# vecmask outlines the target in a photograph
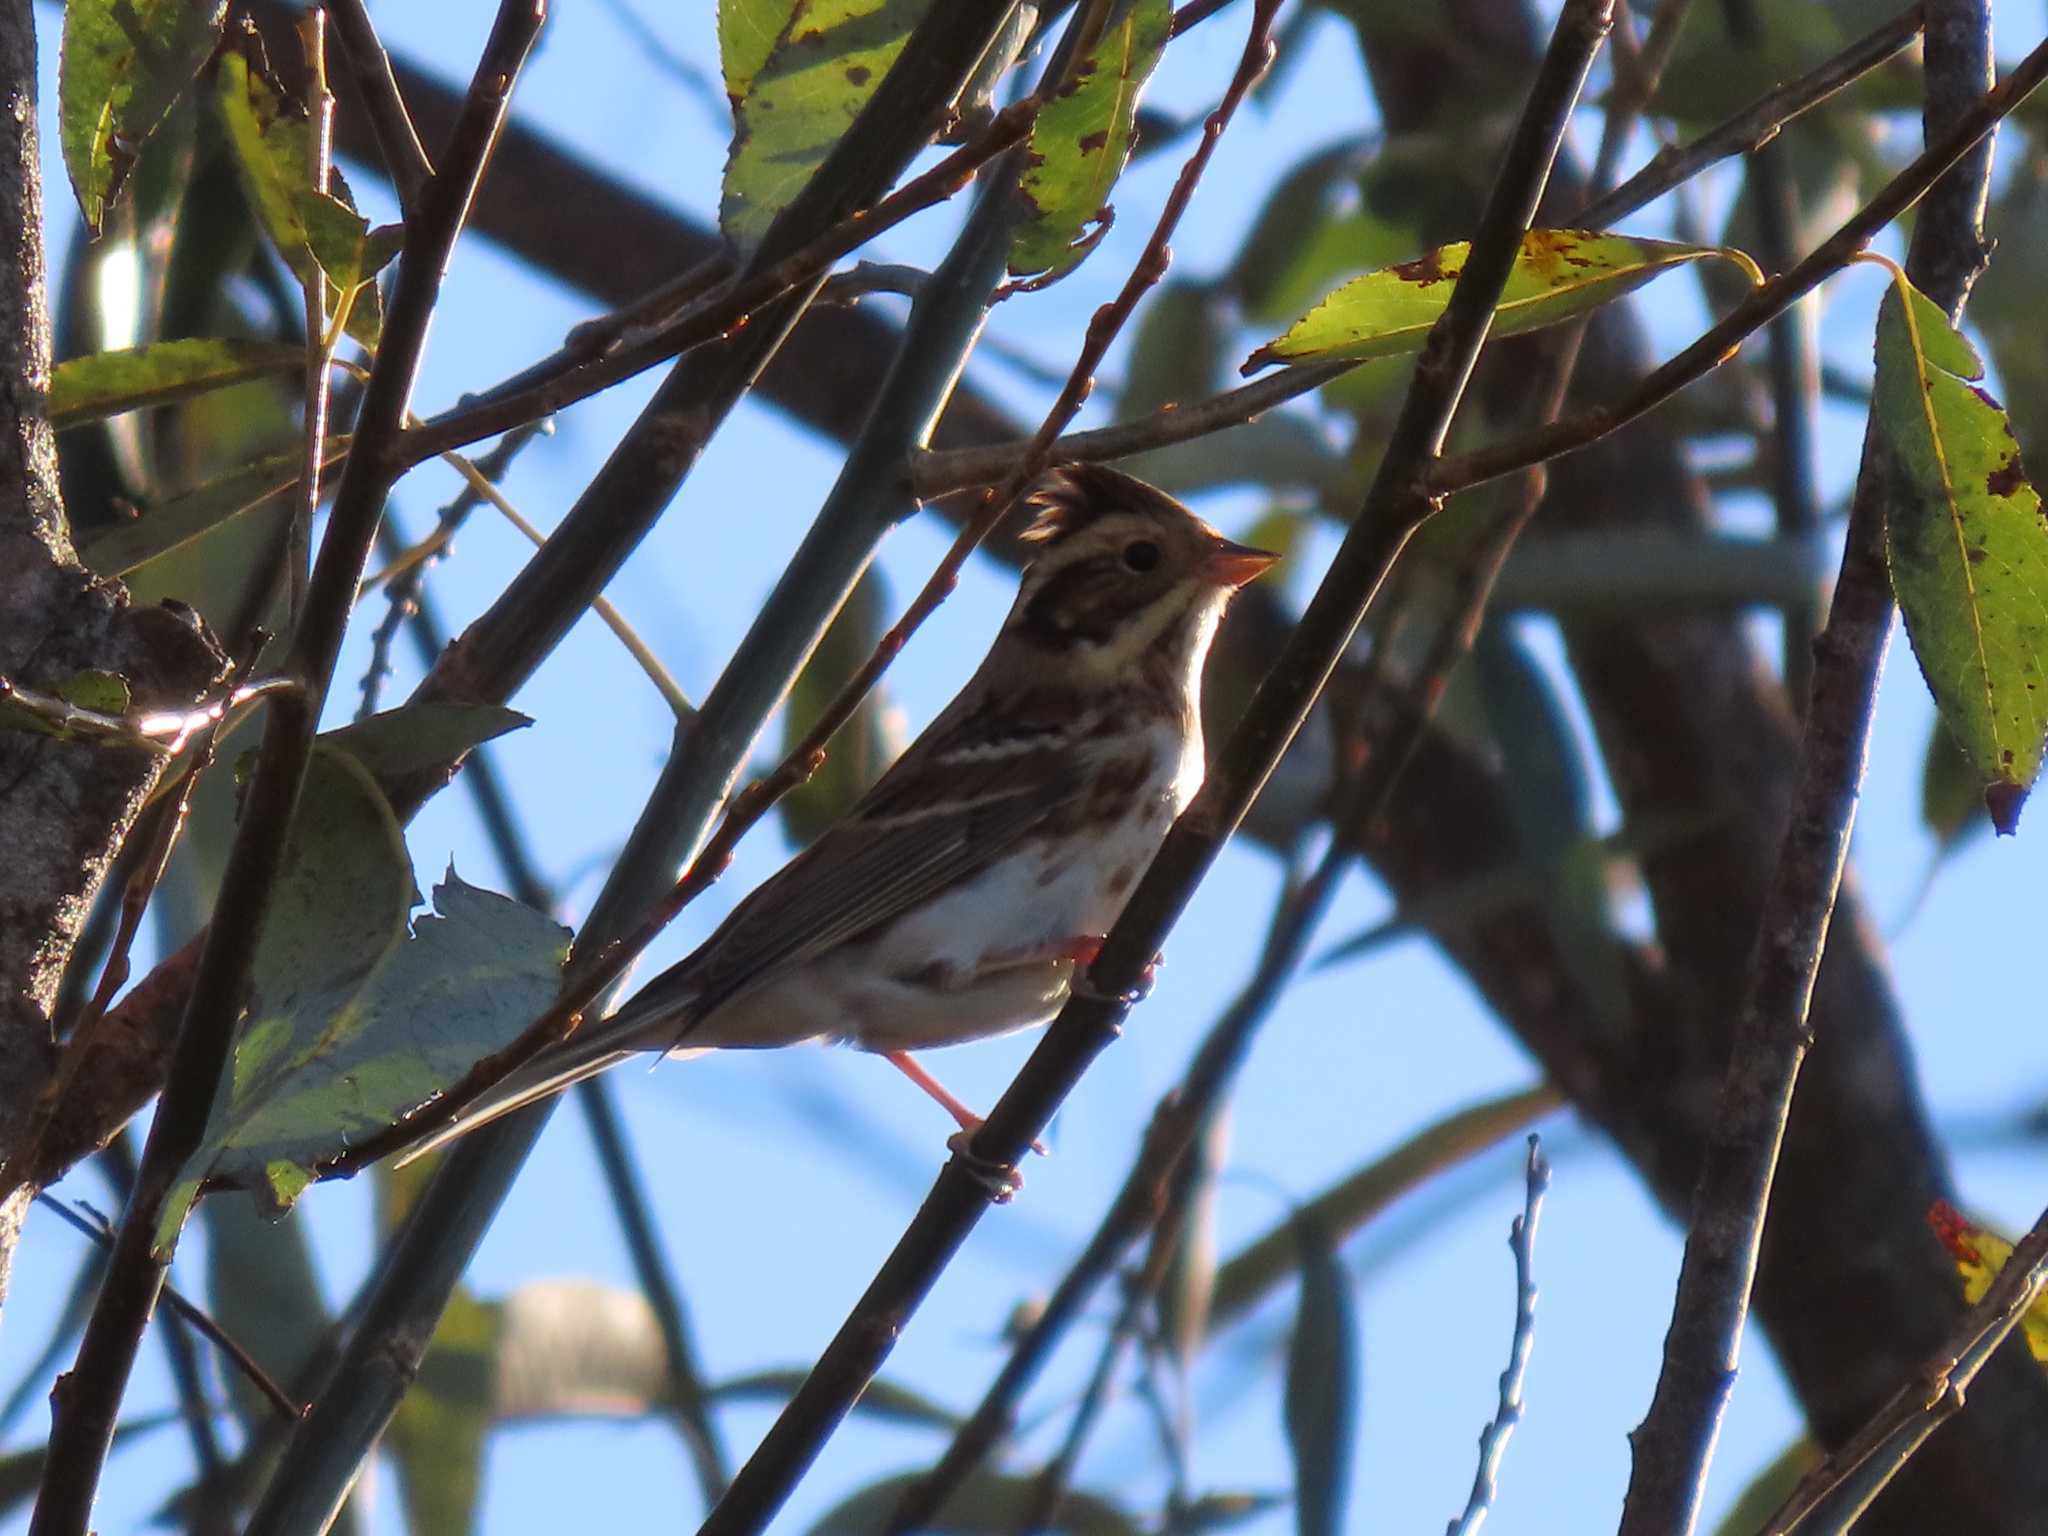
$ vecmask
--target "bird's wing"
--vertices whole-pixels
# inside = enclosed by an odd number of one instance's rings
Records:
[[[1088,721],[1073,712],[997,720],[987,711],[962,711],[952,719],[942,716],[838,823],[747,898],[699,953],[686,962],[695,984],[697,1018],[777,969],[807,962],[888,923],[989,867],[1080,791],[1082,765],[1073,743]]]

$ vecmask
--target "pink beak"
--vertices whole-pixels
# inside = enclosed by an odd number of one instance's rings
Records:
[[[1279,560],[1279,555],[1220,539],[1203,557],[1199,569],[1203,578],[1216,585],[1231,588],[1240,588],[1253,580]]]

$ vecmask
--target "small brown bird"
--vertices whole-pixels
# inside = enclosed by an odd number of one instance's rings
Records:
[[[1035,556],[991,652],[955,699],[843,817],[743,901],[699,949],[657,977],[607,1019],[586,1022],[567,1042],[516,1072],[410,1157],[637,1054],[843,1041],[887,1057],[971,1129],[980,1122],[907,1054],[1045,1023],[1060,1010],[1076,967],[1088,963],[1173,821],[1201,785],[1205,764],[1199,705],[1202,665],[1228,598],[1277,558],[1230,542],[1179,502],[1136,479],[1097,465],[1055,469],[1033,489]]]

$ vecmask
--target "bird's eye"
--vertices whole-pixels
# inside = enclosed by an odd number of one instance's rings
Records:
[[[1123,551],[1122,558],[1124,565],[1133,572],[1142,573],[1150,571],[1158,565],[1161,555],[1160,547],[1152,541],[1140,539],[1128,544]]]

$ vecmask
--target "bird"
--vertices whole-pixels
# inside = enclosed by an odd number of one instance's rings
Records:
[[[981,1121],[925,1071],[910,1053],[1042,1025],[1057,1013],[1166,834],[1205,776],[1200,700],[1203,667],[1226,603],[1279,557],[1230,541],[1170,494],[1104,465],[1071,463],[1042,474],[1024,498],[1034,516],[1021,537],[1033,552],[1006,620],[973,677],[865,793],[807,847],[745,898],[698,949],[651,981],[607,1018],[585,1022],[406,1153],[407,1160],[634,1056],[837,1041],[883,1056],[940,1103],[968,1135]]]

